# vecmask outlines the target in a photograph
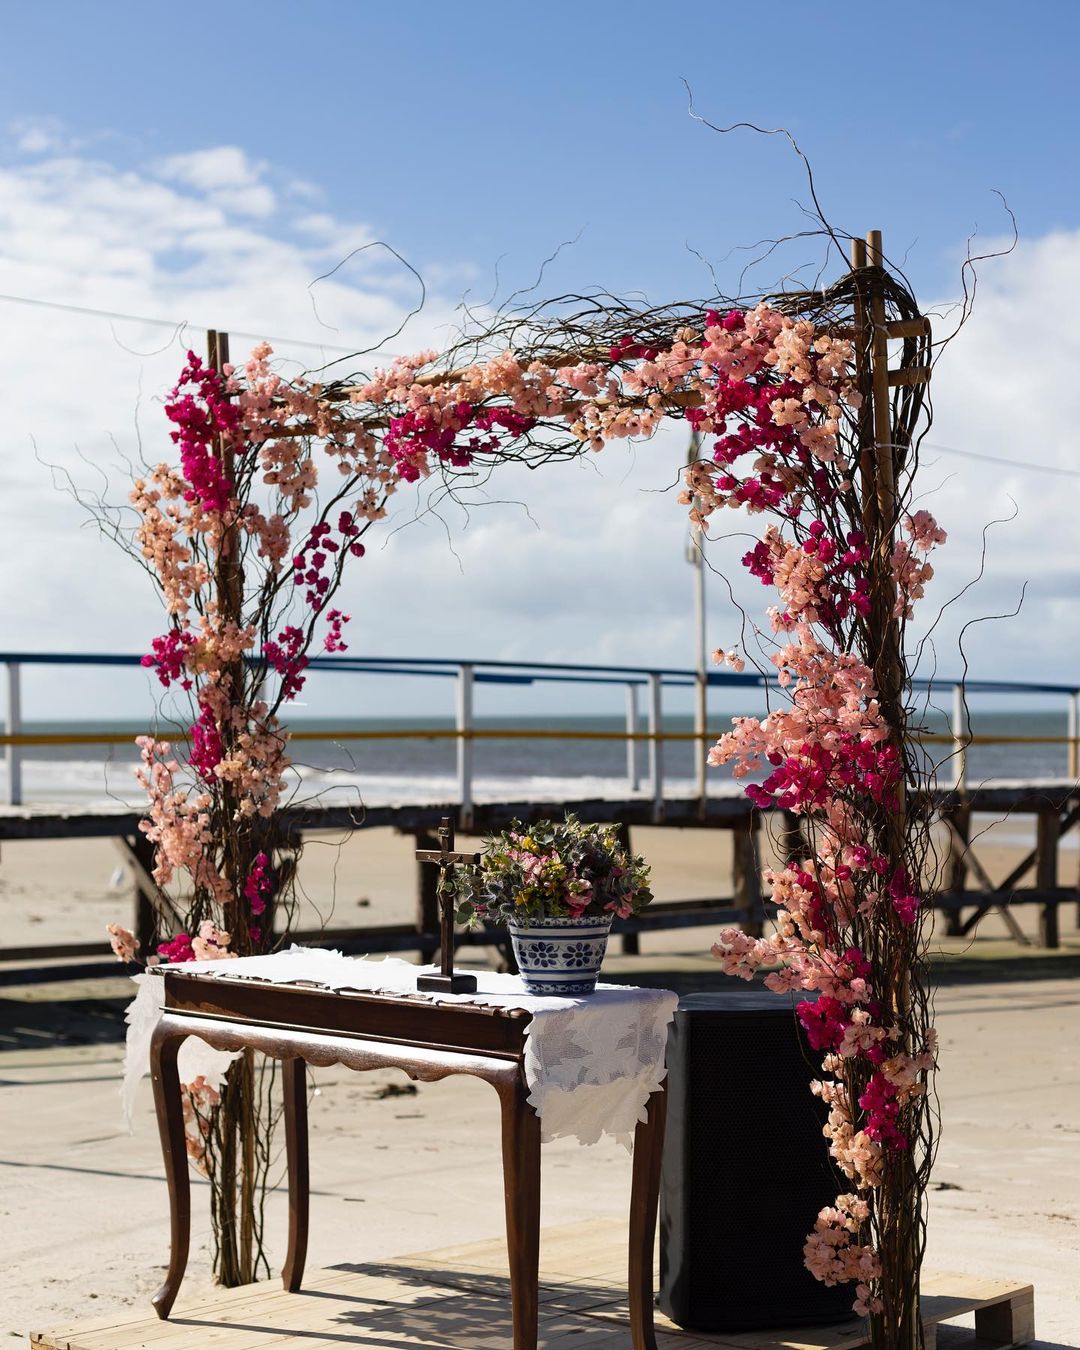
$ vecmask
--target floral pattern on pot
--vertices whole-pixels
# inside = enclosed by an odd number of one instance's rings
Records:
[[[533,995],[559,995],[577,997],[593,994],[605,952],[613,915],[599,917],[543,919],[528,925],[511,922],[508,926],[525,991]]]

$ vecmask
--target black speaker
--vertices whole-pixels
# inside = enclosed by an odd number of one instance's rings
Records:
[[[819,1074],[820,1055],[810,1052],[789,1000],[759,989],[684,996],[675,1016],[668,1045],[668,1120],[664,1151],[660,1211],[660,1307],[679,1326],[702,1331],[732,1331],[834,1322],[851,1315],[854,1286],[823,1286],[804,1266],[803,1246],[820,1209],[850,1187],[832,1165],[822,1127],[828,1112],[808,1087]]]

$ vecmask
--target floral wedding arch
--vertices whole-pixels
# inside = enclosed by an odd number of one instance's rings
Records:
[[[823,1069],[815,1090],[827,1103],[829,1148],[848,1189],[817,1217],[806,1245],[807,1265],[826,1283],[852,1281],[878,1350],[910,1350],[923,1342],[917,1292],[925,1229],[925,1195],[933,1150],[935,1050],[926,969],[929,820],[920,791],[927,771],[908,732],[910,685],[904,627],[933,572],[927,555],[946,538],[926,510],[909,511],[932,352],[930,329],[907,286],[884,266],[879,235],[852,241],[852,269],[827,288],[738,301],[637,310],[606,297],[504,314],[450,350],[401,358],[367,378],[321,383],[276,374],[266,344],[234,367],[223,335],[211,334],[208,363],[191,354],[166,407],[178,456],[135,482],[135,549],[161,589],[169,624],[145,659],[165,687],[187,695],[193,712],[185,749],[151,737],[140,740],[156,881],[163,890],[186,876],[185,930],[160,948],[169,960],[261,953],[288,924],[293,904],[294,844],[278,827],[290,754],[283,710],[302,688],[311,650],[346,651],[349,619],[333,602],[345,570],[364,557],[364,535],[387,515],[392,496],[420,480],[509,461],[533,464],[601,449],[613,439],[649,437],[666,416],[685,419],[707,449],[688,469],[682,501],[703,528],[723,508],[743,508],[766,526],[742,562],[774,595],[758,641],[773,666],[780,706],[763,719],[739,718],[709,754],[711,764],[733,763],[756,807],[797,814],[800,829],[787,837],[788,866],[765,874],[779,917],[771,938],[724,931],[713,950],[727,972],[747,979],[766,966],[765,984],[778,992],[815,991],[795,1009]],[[217,1274],[228,1284],[256,1279],[263,1260],[259,1226],[238,1221],[265,1186],[269,1150],[243,1153],[243,1132],[270,1130],[272,1068],[246,1055],[234,1064],[221,1090],[188,1085],[195,1155],[212,1180]]]

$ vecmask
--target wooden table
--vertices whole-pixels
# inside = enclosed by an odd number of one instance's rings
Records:
[[[190,1238],[190,1188],[177,1055],[183,1040],[193,1034],[219,1050],[253,1049],[282,1060],[290,1220],[283,1284],[289,1292],[300,1289],[306,1255],[309,1205],[306,1063],[355,1069],[400,1068],[413,1080],[435,1081],[454,1074],[469,1074],[492,1084],[499,1097],[502,1126],[502,1152],[514,1350],[537,1350],[540,1189],[540,1123],[529,1103],[524,1071],[525,1032],[532,1015],[523,1009],[442,1003],[419,997],[337,991],[191,975],[172,969],[165,974],[165,1008],[152,1040],[151,1070],[170,1201],[171,1251],[166,1279],[152,1302],[160,1318],[167,1318],[184,1277]],[[646,1120],[636,1128],[630,1201],[628,1292],[633,1350],[656,1350],[653,1316],[653,1254],[666,1102],[663,1088],[650,1096]]]

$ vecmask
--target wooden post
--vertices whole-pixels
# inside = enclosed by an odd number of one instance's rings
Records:
[[[626,932],[621,935],[621,943],[622,953],[626,955],[640,955],[640,934],[636,932]],[[626,822],[619,822],[617,836],[619,842],[628,854],[632,854],[631,832],[630,827]]]
[[[796,812],[786,810],[782,812],[783,828],[779,841],[784,863],[803,862],[811,855],[811,849],[802,826],[802,820]]]
[[[1053,806],[1040,807],[1037,817],[1037,836],[1036,887],[1041,890],[1054,890],[1057,886],[1057,860],[1060,819],[1058,809]],[[1053,949],[1060,947],[1057,901],[1047,901],[1040,905],[1039,916],[1039,940],[1041,946]]]
[[[867,565],[870,605],[866,620],[866,656],[872,667],[882,718],[902,765],[894,803],[886,810],[876,828],[878,849],[887,860],[890,875],[903,871],[907,864],[908,809],[905,776],[905,675],[900,622],[896,614],[897,589],[892,564],[897,519],[896,450],[892,423],[883,245],[880,231],[869,231],[865,243],[852,241],[852,265],[858,281],[854,309],[856,368],[863,401],[859,422],[860,474],[863,519],[870,556]],[[882,1269],[878,1285],[884,1308],[871,1316],[871,1340],[876,1350],[913,1350],[923,1344],[918,1285],[923,1246],[920,1226],[922,1191],[910,1151],[892,1153],[890,1164],[872,1201]],[[911,956],[918,935],[886,911],[876,940],[874,980],[882,1000],[902,1030],[901,1048],[914,1054],[919,1048],[911,1022]],[[854,1094],[860,1084],[851,1080],[849,1090]]]
[[[965,890],[968,872],[967,847],[970,842],[971,807],[964,802],[944,809],[943,816],[950,825],[948,843],[948,854],[944,873],[945,891],[951,894],[962,895]],[[947,936],[962,936],[964,932],[962,908],[948,909],[945,915],[945,931]]]
[[[160,917],[158,899],[160,892],[156,885],[151,889],[147,882],[152,882],[152,873],[155,863],[155,848],[141,831],[122,841],[132,857],[139,865],[132,868],[135,891],[135,933],[138,951],[143,958],[154,953],[158,942],[162,935],[159,924]]]
[[[732,832],[732,871],[734,906],[743,912],[742,928],[750,936],[761,937],[764,931],[758,834],[760,819],[758,811],[752,811],[745,823],[737,823]]]

